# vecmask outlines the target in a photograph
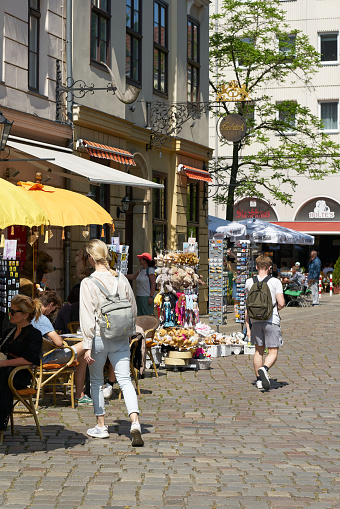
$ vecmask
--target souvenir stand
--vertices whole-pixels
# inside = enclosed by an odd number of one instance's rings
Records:
[[[209,324],[217,326],[217,331],[219,331],[219,326],[227,323],[227,299],[228,277],[228,273],[226,265],[227,255],[227,239],[214,238],[209,240]]]
[[[161,324],[155,334],[158,351],[155,352],[156,358],[162,353],[162,362],[166,368],[176,369],[190,367],[198,368],[197,363],[192,357],[198,347],[199,337],[194,327],[199,323],[198,291],[199,285],[204,284],[198,274],[199,261],[197,244],[194,239],[189,239],[188,243],[183,243],[183,251],[166,251],[159,253],[156,259],[156,283],[159,289],[159,293],[155,300]]]
[[[128,271],[128,266],[129,246],[125,245],[119,245],[119,237],[116,243],[115,240],[116,238],[113,238],[113,244],[107,245],[109,252],[111,256],[111,261],[110,265],[112,269],[114,269],[123,274],[126,275]]]
[[[9,327],[8,313],[11,306],[11,303],[13,296],[19,294],[20,272],[19,260],[16,260],[16,241],[11,241],[5,240],[5,244],[3,253],[0,259],[0,305],[1,327],[1,332],[2,332]]]
[[[251,253],[249,241],[238,241],[235,243],[236,251],[237,274],[236,281],[236,308],[235,321],[243,326],[245,322],[245,298],[245,283],[249,276],[250,270]]]

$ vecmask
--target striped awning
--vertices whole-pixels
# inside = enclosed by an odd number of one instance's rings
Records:
[[[85,140],[78,140],[81,144],[88,152],[91,156],[104,159],[109,159],[121,163],[129,165],[134,166],[136,165],[133,156],[130,152],[117,148],[96,143]]]
[[[199,180],[207,182],[212,182],[212,179],[209,173],[210,172],[193,167],[181,164],[178,167],[178,172],[180,173],[184,173],[188,176],[187,177],[193,180]]]

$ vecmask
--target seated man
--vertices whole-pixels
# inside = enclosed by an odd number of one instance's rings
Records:
[[[42,309],[42,314],[38,320],[32,320],[32,325],[41,332],[42,336],[50,340],[55,345],[60,348],[49,354],[44,360],[45,364],[52,363],[56,363],[60,364],[67,363],[71,357],[71,349],[75,352],[75,356],[79,364],[78,364],[75,375],[75,384],[76,392],[75,397],[78,403],[92,403],[92,401],[89,397],[85,395],[83,391],[86,372],[86,363],[84,359],[84,353],[83,344],[82,340],[69,348],[63,348],[63,338],[55,331],[51,321],[46,317],[55,311],[58,307],[60,308],[62,304],[60,297],[53,291],[45,291],[39,294],[38,298],[40,301]]]
[[[292,275],[288,279],[288,277],[284,278],[282,282],[287,284],[288,282],[288,287],[285,289],[288,290],[298,291],[302,290],[302,282],[301,275],[302,275],[298,270],[296,266],[293,266],[291,270],[292,271]],[[285,291],[284,294],[286,305],[290,299],[290,296],[285,294]]]

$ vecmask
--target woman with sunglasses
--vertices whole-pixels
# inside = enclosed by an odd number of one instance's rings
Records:
[[[31,320],[40,316],[42,311],[40,302],[36,299],[34,301],[27,296],[19,294],[13,297],[9,311],[10,322],[14,327],[6,331],[0,341],[0,350],[2,354],[0,361],[0,430],[6,430],[13,403],[13,396],[8,385],[8,378],[12,369],[18,366],[39,364],[42,345],[42,333],[31,325]],[[27,369],[19,372],[15,375],[14,382],[16,389],[24,389],[30,382],[30,375]]]

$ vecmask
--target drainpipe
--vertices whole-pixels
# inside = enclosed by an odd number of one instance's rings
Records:
[[[66,74],[67,78],[66,83],[67,86],[72,86],[72,79],[73,75],[72,70],[72,0],[66,0]],[[71,235],[70,227],[65,227],[64,254],[64,292],[65,290],[64,298],[66,299],[70,292],[70,270],[71,248],[71,243],[70,239]],[[67,116],[73,128],[73,108],[72,93],[67,93]],[[70,181],[66,176],[64,184],[66,189],[70,189]],[[70,139],[70,145],[73,146],[73,139]]]

